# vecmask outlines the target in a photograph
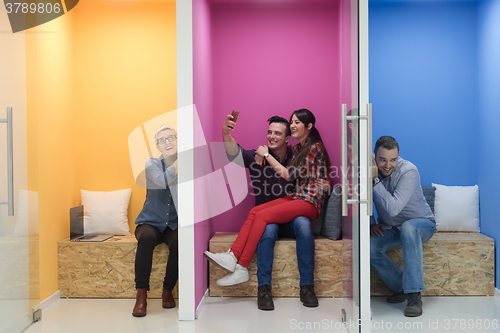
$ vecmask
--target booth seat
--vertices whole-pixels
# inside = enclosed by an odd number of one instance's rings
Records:
[[[342,261],[343,244],[342,240],[333,241],[322,236],[315,235],[315,269],[314,273],[315,290],[317,297],[342,297]],[[276,244],[273,265],[272,290],[273,296],[290,297],[300,297],[299,277],[296,253],[296,241],[292,239],[278,239]],[[216,285],[216,280],[222,278],[228,273],[214,264],[209,263],[210,281],[210,296],[257,296],[256,257],[255,255],[248,268],[250,277],[250,281],[233,286],[223,287]],[[237,236],[237,232],[217,232],[210,241],[210,252],[226,252],[234,242]]]
[[[78,298],[135,298],[136,294],[134,279],[134,265],[137,242],[134,236],[117,236],[102,242],[72,242],[68,239],[58,242],[58,283],[61,297]],[[153,264],[150,282],[149,298],[161,298],[166,265],[169,251],[165,244],[160,244],[155,248],[153,256]],[[178,287],[176,286],[173,291],[174,298],[178,298]]]
[[[423,295],[441,296],[464,295],[494,295],[494,240],[480,233],[470,232],[436,232],[431,239],[423,244],[424,256],[423,262],[424,266],[424,277],[425,289]],[[373,268],[371,268],[371,296],[388,296],[393,293],[387,288]],[[402,247],[387,251],[388,256],[403,268]]]

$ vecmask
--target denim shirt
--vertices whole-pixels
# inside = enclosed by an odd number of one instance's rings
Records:
[[[176,173],[175,166],[171,165],[166,169],[164,159],[161,157],[148,159],[146,163],[146,184],[147,188],[146,199],[142,210],[136,220],[134,224],[148,224],[156,227],[159,231],[163,232],[167,226],[174,231],[178,226],[178,218],[176,209],[177,205],[177,185],[178,181]]]
[[[423,218],[434,220],[434,216],[423,194],[420,182],[420,178],[418,170],[415,165],[410,162],[398,157],[398,163],[394,171],[388,176],[382,179],[378,184],[373,187],[373,199],[378,215],[378,221],[387,228],[397,227],[401,226],[404,222],[410,219]]]

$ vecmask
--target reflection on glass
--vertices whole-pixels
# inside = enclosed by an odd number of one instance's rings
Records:
[[[13,34],[10,28],[9,20],[5,11],[0,11],[0,43],[2,50],[0,54],[0,119],[5,120],[0,123],[0,332],[20,332],[32,322],[32,309],[39,304],[39,275],[38,264],[39,260],[38,227],[38,193],[31,190],[28,185],[28,174],[36,178],[33,171],[28,163],[28,155],[35,152],[36,140],[28,141],[27,81],[27,35],[23,33]],[[8,151],[12,151],[13,176],[9,175],[7,165]],[[7,142],[7,131],[8,127],[12,128],[12,142]],[[13,200],[14,204],[13,216],[9,216],[8,205]],[[7,108],[12,108],[12,121],[7,122]],[[9,196],[7,190],[10,183],[13,189],[13,195]]]

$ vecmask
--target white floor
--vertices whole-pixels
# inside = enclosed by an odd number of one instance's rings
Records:
[[[256,298],[216,297],[209,297],[198,319],[194,321],[177,321],[177,309],[162,309],[159,298],[148,300],[148,315],[142,318],[135,318],[130,314],[135,301],[131,299],[61,299],[44,311],[42,320],[31,325],[24,333],[87,333],[116,332],[123,333],[176,332],[197,333],[214,332],[218,333],[271,332],[348,332],[341,325],[341,317],[342,299],[320,299],[320,306],[316,308],[304,308],[298,298],[275,298],[275,311],[261,311],[257,309]],[[372,332],[461,332],[500,332],[500,299],[492,296],[487,297],[424,297],[424,314],[417,318],[407,318],[403,316],[404,304],[387,304],[384,298],[372,298]]]

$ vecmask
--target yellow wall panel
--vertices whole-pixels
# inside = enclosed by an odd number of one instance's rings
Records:
[[[81,0],[77,6],[67,14],[31,30],[27,43],[27,61],[29,129],[28,139],[37,141],[29,151],[30,166],[29,175],[29,188],[39,192],[40,250],[40,298],[44,300],[58,290],[57,271],[57,242],[69,236],[69,208],[80,204],[80,189],[106,191],[128,188],[133,188],[129,210],[129,223],[133,232],[135,219],[139,213],[145,198],[145,190],[136,185],[130,162],[128,148],[128,136],[137,127],[151,119],[176,108],[175,2],[113,1],[99,1]]]
[[[57,241],[69,235],[68,209],[77,203],[74,193],[75,185],[75,144],[76,140],[74,128],[73,97],[73,47],[72,28],[73,18],[70,13],[31,30],[27,42],[27,65],[29,133],[30,146],[29,157],[29,188],[39,192],[39,217],[40,299],[45,299],[57,290]]]
[[[78,139],[77,174],[77,187],[89,190],[98,190],[107,191],[128,188],[133,188],[129,212],[129,223],[134,230],[133,224],[142,207],[145,197],[145,190],[135,185],[135,181],[128,154],[128,136],[137,127],[148,120],[176,108],[175,2],[132,2],[80,1],[76,12],[75,29],[75,92],[76,135]]]

